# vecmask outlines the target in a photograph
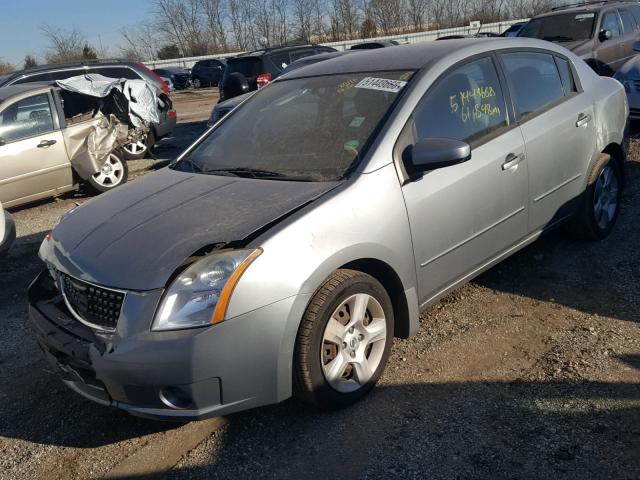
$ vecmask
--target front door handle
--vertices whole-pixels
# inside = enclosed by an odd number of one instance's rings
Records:
[[[46,148],[56,144],[56,140],[42,140],[37,146],[37,148]]]
[[[525,159],[525,153],[517,155],[516,155],[512,153],[507,156],[505,161],[502,165],[502,170],[506,171],[507,170],[513,169],[515,167]]]
[[[583,114],[580,114],[576,123],[576,127],[580,128],[581,127],[585,126],[591,121],[592,117],[590,114],[586,114],[582,113]]]

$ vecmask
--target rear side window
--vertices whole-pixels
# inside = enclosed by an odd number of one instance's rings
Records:
[[[99,68],[93,68],[89,71],[92,73],[96,73],[102,75],[106,77],[120,79],[122,78],[130,80],[140,80],[141,78],[138,74],[131,69],[126,67],[101,67]]]
[[[275,54],[269,57],[270,61],[277,70],[278,72],[282,70],[288,66],[291,61],[290,55],[288,52],[286,53]]]
[[[483,58],[453,69],[440,78],[434,88],[430,89],[415,111],[414,120],[418,138],[451,138],[473,143],[502,127],[508,125],[503,93],[492,58]]]
[[[635,21],[633,17],[628,11],[624,9],[620,9],[619,11],[624,31],[625,34],[629,34],[636,30],[637,26]]]
[[[75,69],[73,70],[69,70],[52,72],[49,74],[52,80],[64,80],[69,78],[87,73],[86,69]]]
[[[577,88],[569,62],[565,59],[559,57],[555,57],[557,66],[560,74],[561,79],[566,95],[577,92]]]
[[[630,5],[624,9],[628,11],[632,14],[635,20],[637,25],[640,25],[640,5]]]
[[[548,54],[529,52],[521,52],[517,53],[501,54],[512,88],[511,89],[520,114],[524,116],[538,112],[564,97],[564,90],[560,75],[553,56]]]
[[[610,31],[613,38],[621,36],[621,32],[617,14],[614,12],[609,12],[604,15],[601,26],[601,30],[606,30]]]
[[[10,105],[0,113],[0,138],[6,141],[14,141],[30,137],[47,133],[53,131],[53,117],[49,102],[49,98],[47,94],[41,94],[20,100]]]
[[[303,50],[301,51],[292,52],[291,55],[291,60],[292,62],[301,58],[305,58],[306,57],[315,55],[317,52],[313,50]]]

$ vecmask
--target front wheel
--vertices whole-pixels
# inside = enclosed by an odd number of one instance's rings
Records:
[[[200,79],[196,77],[192,80],[192,84],[194,89],[198,89],[202,87],[202,83]]]
[[[128,180],[128,166],[120,154],[112,152],[105,161],[100,171],[92,176],[88,178],[87,182],[92,189],[98,193],[103,193],[123,184]]]
[[[605,238],[611,233],[618,218],[623,189],[623,175],[620,165],[608,154],[601,154],[592,168],[580,208],[570,225],[571,232],[586,240],[597,240]]]
[[[297,398],[321,408],[331,409],[352,404],[370,391],[375,385],[385,368],[392,344],[394,319],[391,301],[384,287],[374,278],[364,273],[351,270],[338,270],[326,280],[313,297],[303,317],[296,342],[294,358],[294,391]]]

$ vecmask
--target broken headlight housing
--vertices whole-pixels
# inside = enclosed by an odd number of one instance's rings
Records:
[[[156,314],[152,327],[154,331],[183,329],[207,326],[218,323],[224,320],[231,295],[237,283],[248,266],[262,253],[262,248],[253,250],[235,250],[216,253],[197,261],[180,273],[167,290]]]

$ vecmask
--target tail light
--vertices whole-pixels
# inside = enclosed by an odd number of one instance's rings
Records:
[[[157,74],[152,70],[142,63],[138,63],[139,67],[141,68],[150,74],[154,77],[161,83],[162,89],[165,94],[169,93],[168,87],[165,81]]]
[[[258,75],[257,80],[257,84],[258,88],[261,88],[265,86],[272,80],[272,76],[271,73],[266,73]]]

